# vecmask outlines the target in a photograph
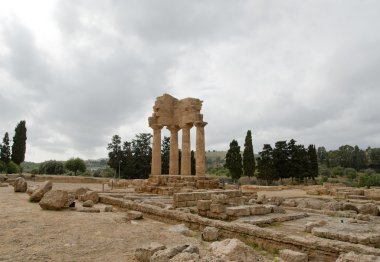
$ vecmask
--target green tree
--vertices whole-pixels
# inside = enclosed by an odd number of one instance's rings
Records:
[[[318,175],[319,171],[318,170],[318,158],[316,149],[314,145],[309,145],[307,151],[309,164],[308,169],[309,177],[310,177],[314,180]]]
[[[152,135],[148,133],[141,133],[137,135],[136,135],[135,139],[132,140],[132,142],[131,146],[134,159],[134,165],[135,173],[133,178],[137,178],[144,179],[148,178],[150,173],[151,173],[151,162],[152,154],[151,141]]]
[[[191,175],[195,175],[196,171],[196,167],[195,154],[193,150],[191,150]]]
[[[132,143],[127,141],[126,140],[123,144],[123,146],[122,153],[123,151],[121,166],[121,177],[126,179],[130,179],[134,177],[136,172],[134,162],[135,162],[132,150]]]
[[[309,176],[308,171],[308,167],[309,165],[307,151],[304,147],[303,145],[296,145],[296,141],[293,139],[291,139],[288,144],[289,156],[289,168],[292,179],[294,178],[299,182],[303,181],[304,178]]]
[[[162,174],[169,174],[169,170],[170,154],[170,137],[167,137],[165,135],[162,141],[162,151],[161,149],[162,157]]]
[[[20,166],[13,162],[14,161],[9,161],[7,165],[7,173],[10,174],[15,174],[20,172],[21,171]]]
[[[4,136],[3,141],[1,148],[1,154],[0,158],[3,162],[7,164],[9,163],[11,159],[11,155],[9,143],[9,136],[7,131]]]
[[[6,170],[6,165],[1,159],[0,161],[0,173],[7,171]]]
[[[254,176],[256,166],[254,154],[252,141],[252,137],[251,130],[248,130],[246,136],[244,145],[243,160],[243,171],[244,175],[250,177]]]
[[[73,172],[74,172],[75,176],[76,176],[78,171],[80,172],[84,172],[86,171],[86,167],[85,163],[82,159],[78,158],[71,158],[65,162],[65,168]]]
[[[350,167],[354,167],[353,159],[354,153],[354,147],[353,147],[349,145],[345,145],[340,147],[339,148],[339,152],[340,164],[341,166],[346,168]]]
[[[283,178],[287,178],[290,177],[289,170],[289,154],[288,150],[287,143],[286,141],[279,141],[275,143],[275,147],[273,150],[273,163],[277,177],[282,181]]]
[[[39,167],[39,174],[52,174],[54,175],[59,174],[63,174],[64,172],[64,166],[62,162],[54,160],[50,160],[48,161],[42,162]]]
[[[230,142],[230,147],[226,155],[226,160],[225,167],[229,169],[231,175],[233,180],[236,180],[240,178],[242,174],[242,158],[240,152],[240,146],[239,146],[237,141],[236,140],[232,140],[231,144]]]
[[[26,144],[27,137],[26,134],[27,131],[26,126],[26,122],[24,121],[20,121],[20,123],[16,126],[15,130],[15,134],[13,138],[12,152],[11,159],[14,162],[19,165],[25,160]]]
[[[259,154],[258,163],[258,171],[257,178],[260,180],[266,181],[267,186],[268,185],[279,178],[276,171],[273,160],[273,150],[270,144],[264,144],[263,149]]]
[[[320,164],[326,164],[324,165],[329,166],[329,161],[328,154],[325,148],[325,147],[321,146],[323,147],[318,147],[317,151],[317,155],[318,161]]]
[[[115,134],[112,138],[111,143],[108,144],[107,150],[109,150],[108,157],[109,157],[108,164],[111,168],[113,168],[117,173],[118,171],[119,165],[121,160],[122,160],[123,153],[121,147],[121,140],[120,136],[116,135]]]

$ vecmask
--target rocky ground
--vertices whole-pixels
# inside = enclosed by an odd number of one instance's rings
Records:
[[[125,212],[115,212],[83,213],[66,210],[62,211],[43,211],[39,205],[28,201],[29,196],[25,193],[13,193],[13,187],[0,187],[0,261],[135,261],[134,254],[135,249],[150,242],[158,242],[168,246],[172,245],[191,244],[199,246],[201,255],[208,255],[209,243],[202,241],[199,234],[189,237],[169,230],[172,225],[145,218],[141,220],[129,222],[125,221]],[[61,184],[55,183],[54,188],[68,189],[83,186],[76,184]]]

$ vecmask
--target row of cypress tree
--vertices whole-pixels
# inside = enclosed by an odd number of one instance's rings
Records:
[[[2,144],[0,144],[0,159],[1,161],[0,166],[3,165],[2,169],[4,169],[0,171],[4,171],[12,173],[23,161],[24,163],[26,149],[27,131],[26,126],[26,122],[23,120],[18,123],[15,129],[15,134],[13,138],[13,144],[10,148],[10,141],[8,132],[6,132],[3,138]]]

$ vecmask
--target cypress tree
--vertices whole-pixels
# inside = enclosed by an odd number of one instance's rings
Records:
[[[9,143],[9,136],[7,131],[4,136],[3,141],[1,148],[1,154],[0,158],[3,162],[7,164],[9,163],[11,159],[11,155]]]
[[[236,180],[240,178],[242,174],[242,158],[240,152],[240,146],[239,146],[237,141],[236,140],[232,140],[231,144],[230,142],[230,147],[226,155],[226,160],[225,167],[229,169],[230,172],[233,179],[234,180]]]
[[[162,174],[169,174],[170,150],[170,137],[167,137],[165,136],[162,141],[162,152],[161,150],[162,156]]]
[[[273,152],[272,148],[269,144],[265,144],[263,148],[263,151],[259,153],[260,157],[258,159],[258,179],[263,180],[265,180],[267,185],[273,183],[271,182],[278,179],[278,177],[274,166],[273,159]]]
[[[308,154],[309,166],[309,170],[308,172],[310,177],[314,180],[314,178],[318,176],[318,158],[316,149],[314,145],[309,145],[308,148]]]
[[[27,138],[26,133],[27,131],[26,126],[26,122],[24,121],[20,121],[20,123],[16,126],[15,130],[15,134],[13,138],[12,153],[11,160],[17,164],[20,165],[23,161],[24,163],[26,148],[26,142]]]
[[[254,176],[255,169],[256,167],[254,155],[252,140],[251,130],[248,130],[247,133],[245,140],[243,156],[243,169],[244,175],[250,177]]]

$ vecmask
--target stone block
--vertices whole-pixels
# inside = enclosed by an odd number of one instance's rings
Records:
[[[284,250],[280,250],[279,255],[285,262],[306,262],[308,261],[308,257],[307,254],[287,249],[282,249]]]
[[[163,245],[159,243],[154,242],[152,243],[151,243],[147,246],[142,247],[135,250],[135,257],[138,262],[149,262],[151,258],[152,255],[157,251],[166,249],[167,248]]]
[[[210,211],[214,213],[221,213],[225,212],[225,208],[226,208],[224,205],[220,204],[210,204]]]
[[[211,194],[211,200],[213,204],[226,204],[228,203],[228,199],[229,199],[227,195],[225,194]]]
[[[249,216],[250,214],[250,206],[238,206],[234,207],[227,207],[226,210],[226,214],[229,216],[237,217],[244,216]]]
[[[209,200],[198,200],[197,202],[197,206],[198,210],[209,210],[210,208],[211,201]]]
[[[187,201],[186,204],[187,208],[188,207],[196,206],[197,205],[197,201]]]
[[[202,239],[206,241],[214,241],[218,240],[219,234],[219,230],[217,228],[213,227],[205,227],[202,233]]]
[[[127,219],[130,220],[135,220],[142,219],[143,217],[143,213],[138,211],[131,210],[129,211],[128,211],[126,215],[127,215]]]
[[[259,205],[252,205],[254,206],[250,206],[250,211],[252,215],[265,215],[271,213],[271,208],[267,206]]]

